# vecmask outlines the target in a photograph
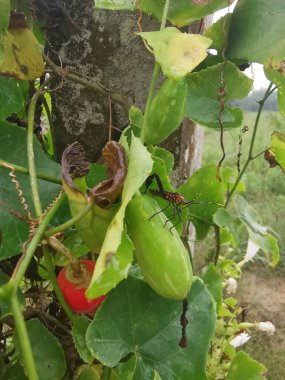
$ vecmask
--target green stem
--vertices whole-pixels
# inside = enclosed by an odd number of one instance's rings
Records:
[[[264,154],[268,149],[267,147],[266,149],[264,149],[258,153],[253,156],[252,155],[252,160],[253,160],[259,157],[259,156]]]
[[[42,213],[42,209],[39,195],[37,179],[35,166],[35,162],[33,146],[34,132],[34,122],[36,105],[38,100],[45,92],[44,88],[50,80],[50,77],[42,84],[38,90],[33,96],[30,103],[28,113],[28,119],[27,142],[27,147],[28,163],[30,182],[32,197],[37,217],[40,217]]]
[[[64,223],[58,226],[53,228],[46,231],[44,235],[46,237],[48,237],[63,231],[74,225],[77,222],[91,210],[93,206],[93,202],[89,201],[85,208],[82,210],[76,215],[71,219]]]
[[[111,376],[111,372],[112,370],[110,367],[104,366],[104,372],[103,370],[102,380],[110,380]]]
[[[25,366],[29,380],[39,380],[33,355],[28,334],[23,315],[22,315],[16,292],[11,295],[10,303],[15,323],[16,329],[20,344]]]
[[[259,123],[263,108],[266,101],[269,96],[275,91],[276,87],[272,88],[274,83],[270,83],[270,84],[267,89],[264,96],[258,103],[259,103],[259,107],[255,121],[253,132],[249,149],[248,156],[241,171],[238,176],[231,190],[228,194],[228,196],[225,204],[225,208],[227,207],[239,183],[242,178],[244,173],[248,166],[250,162],[256,158],[256,156],[253,156],[253,150]]]
[[[160,28],[160,30],[164,29],[166,24],[168,11],[169,10],[170,0],[166,0],[165,3],[163,12],[162,17]]]
[[[62,195],[53,206],[47,213],[43,218],[40,224],[27,249],[25,254],[22,258],[17,271],[13,277],[12,276],[9,283],[12,286],[14,291],[16,291],[20,284],[23,278],[31,260],[37,247],[40,242],[47,227],[49,223],[58,209],[62,204],[65,199],[65,195]]]
[[[18,165],[16,165],[0,159],[0,167],[4,168],[2,169],[8,169],[9,171],[9,168],[4,165],[11,166],[15,169],[15,172],[27,175],[29,175],[29,169]],[[53,177],[40,173],[36,173],[36,177],[39,179],[53,183],[60,184],[61,186],[62,182],[60,178]]]
[[[66,314],[72,322],[74,325],[75,321],[75,317],[64,297],[58,284],[56,275],[54,271],[54,268],[52,260],[47,247],[43,245],[44,258],[47,270],[49,275],[49,279],[51,282],[55,293],[59,302]]]
[[[143,144],[145,142],[145,138],[147,134],[148,130],[148,118],[151,104],[156,86],[160,69],[160,65],[156,62],[155,65],[150,87],[147,98],[144,114],[143,123],[141,129],[141,140]]]
[[[151,104],[156,86],[160,70],[160,65],[156,62],[155,64],[153,73],[148,94],[146,103],[144,113],[143,123],[141,129],[141,140],[143,144],[148,131],[148,118]],[[160,30],[164,29],[166,24],[167,18],[168,9],[169,9],[170,0],[166,0],[164,7],[161,23],[160,28]]]

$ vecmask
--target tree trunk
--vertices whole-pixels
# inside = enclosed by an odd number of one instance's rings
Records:
[[[134,34],[139,31],[137,23],[139,16],[139,12],[118,12],[98,10],[94,10],[94,0],[38,0],[39,14],[47,20],[47,54],[58,65],[62,64],[64,68],[83,76],[89,80],[99,82],[105,87],[128,97],[130,102],[143,109],[154,64],[153,58],[146,50],[140,37]],[[53,119],[52,135],[55,147],[55,157],[59,160],[66,145],[79,140],[84,146],[89,160],[94,161],[100,156],[102,148],[108,139],[108,128],[110,120],[108,97],[99,94],[78,84],[63,79],[63,83],[57,80],[54,84],[58,88],[52,95]],[[128,116],[120,105],[112,103],[112,124],[120,130],[128,124]],[[142,27],[144,31],[158,29],[158,23],[147,16],[143,14]]]

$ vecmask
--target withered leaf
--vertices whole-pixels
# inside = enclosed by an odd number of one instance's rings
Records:
[[[33,80],[41,76],[44,72],[44,63],[38,42],[32,32],[28,27],[24,14],[17,12],[11,12],[9,28],[8,29],[3,36],[3,56],[0,65],[0,73],[4,75],[13,77],[19,80]]]
[[[264,156],[265,160],[269,163],[270,168],[271,168],[275,167],[279,165],[277,161],[276,160],[275,154],[270,150],[268,149],[264,152]]]
[[[123,188],[124,180],[126,176],[127,172],[127,160],[126,153],[122,145],[114,141],[109,141],[103,149],[102,153],[105,163],[107,167],[108,178],[97,185],[91,190],[92,197],[97,205],[103,208],[105,208],[113,204],[118,197],[121,193]]]
[[[78,142],[74,142],[74,143],[68,146],[63,153],[61,162],[62,168],[62,177],[65,182],[74,190],[78,192],[78,188],[73,184],[73,179],[87,175],[89,171],[89,164],[87,160],[86,161],[86,156],[85,151],[82,145]]]
[[[127,171],[127,159],[125,151],[122,145],[114,141],[109,141],[103,149],[102,153],[107,169],[107,179],[96,185],[91,191],[91,197],[98,206],[102,208],[106,208],[113,204],[121,193],[126,175]],[[89,171],[89,163],[87,162],[85,152],[83,147],[80,143],[76,142],[67,147],[64,152],[62,158],[62,176],[64,181],[74,190],[78,192],[80,191],[73,182],[73,179],[85,176]]]

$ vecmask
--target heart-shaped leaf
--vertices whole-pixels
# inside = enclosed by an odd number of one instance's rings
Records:
[[[188,297],[189,307],[187,314],[188,324],[186,329],[188,344],[186,348],[180,349],[179,344],[181,333],[180,317],[182,310],[182,304],[177,301],[168,300],[159,296],[143,281],[130,277],[108,295],[101,307],[96,314],[87,331],[86,337],[88,346],[93,355],[104,364],[111,367],[117,366],[121,368],[120,360],[131,354],[135,357],[135,364],[132,360],[129,370],[134,372],[133,378],[142,378],[146,380],[153,380],[156,371],[163,380],[191,379],[206,380],[205,367],[209,344],[214,331],[216,318],[214,301],[202,282],[199,278],[193,283]]]
[[[86,341],[85,335],[90,322],[89,321],[86,317],[82,316],[81,316],[76,317],[76,318],[72,328],[72,337],[75,345],[80,356],[85,363],[87,363],[91,364],[94,360],[93,356],[87,346]]]
[[[244,0],[237,3],[230,22],[227,49],[226,53],[229,59],[242,59],[248,62],[258,62],[263,64],[268,68],[279,70],[281,65],[285,58],[285,44],[284,27],[285,5],[284,0],[275,0],[269,3],[267,0],[251,1],[253,0]]]
[[[264,366],[253,359],[245,353],[241,351],[236,354],[232,362],[225,380],[239,380],[243,379],[252,380],[264,380],[264,376],[266,369]]]
[[[218,116],[220,112],[224,128],[236,128],[241,126],[243,119],[243,113],[241,109],[227,106],[229,100],[242,98],[247,96],[252,87],[253,81],[245,75],[232,63],[228,61],[226,64],[222,63],[188,75],[188,97],[186,111],[186,115],[192,120],[204,126],[212,128],[220,128]],[[219,91],[222,87],[221,80],[222,75],[226,92],[219,102],[218,98]],[[223,112],[220,109],[225,105]]]
[[[149,45],[153,48],[155,59],[159,63],[164,74],[166,76],[173,79],[179,79],[183,77],[191,71],[207,57],[207,49],[213,41],[200,35],[182,33],[181,31],[173,27],[169,27],[159,31],[151,32],[142,32],[137,34],[145,39]]]
[[[22,109],[24,104],[24,101],[22,93],[18,85],[16,80],[0,76],[0,120],[4,120],[13,113],[16,113]],[[6,95],[9,94],[9,96]]]
[[[219,207],[222,207],[223,203],[223,189],[222,182],[219,182],[216,177],[216,166],[212,165],[208,165],[196,171],[177,191],[183,195],[186,201],[190,202],[188,208],[189,212],[189,216],[195,227],[196,231],[197,239],[203,239],[206,235],[210,227],[213,223],[213,216]]]
[[[234,1],[232,0],[191,0],[193,1],[185,0],[181,0],[177,1],[171,1],[169,6],[169,10],[167,16],[168,20],[174,25],[178,27],[186,26],[194,22],[194,21],[202,19],[205,15],[211,14],[218,10],[230,6],[228,5]],[[160,1],[146,0],[140,0],[139,3],[140,9],[149,14],[155,17],[159,20],[161,20],[165,2],[165,0]]]
[[[268,228],[264,226],[259,223],[259,217],[257,213],[253,210],[241,196],[236,196],[236,202],[238,207],[239,217],[242,222],[247,228],[249,235],[250,240],[264,252],[271,266],[276,266],[279,260],[279,250],[278,241],[273,235],[268,232]]]
[[[23,242],[28,239],[28,226],[24,221],[19,219],[11,212],[11,208],[20,214],[25,215],[20,203],[15,187],[9,176],[9,170],[1,168],[0,185],[0,229],[2,240],[0,251],[0,260],[14,256],[21,252]],[[1,122],[0,135],[0,144],[1,158],[13,164],[19,165],[27,167],[27,160],[26,141],[27,135],[25,130],[17,126],[7,122]],[[51,177],[60,177],[60,166],[45,155],[38,141],[35,138],[34,143],[35,160],[37,171]],[[52,202],[59,191],[59,185],[48,181],[38,180],[41,203],[44,208]],[[28,175],[17,174],[19,184],[31,212],[33,212],[33,208],[31,194],[29,179]],[[68,219],[68,212],[65,208],[63,217]],[[60,215],[57,219],[58,223],[65,221]]]
[[[63,350],[57,338],[37,319],[32,319],[26,322],[26,326],[38,374],[41,380],[61,380],[66,370],[66,364]],[[17,330],[14,331],[13,340],[19,355],[22,356],[21,348],[17,334]]]

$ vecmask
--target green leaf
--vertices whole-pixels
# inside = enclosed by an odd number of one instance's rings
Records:
[[[107,171],[105,166],[104,165],[100,165],[95,163],[91,163],[90,165],[90,169],[88,173],[85,178],[86,179],[86,183],[89,188],[92,188],[99,183],[107,178]]]
[[[129,116],[130,124],[139,128],[141,128],[143,121],[143,116],[142,111],[138,108],[134,106],[131,106],[129,113]]]
[[[0,317],[2,318],[8,315],[12,314],[9,301],[5,299],[0,299]],[[9,276],[0,269],[0,286],[1,286],[9,282],[10,278]],[[21,290],[22,289],[18,289],[17,292],[18,299],[21,306],[25,304],[25,299]]]
[[[134,10],[136,4],[136,0],[96,0],[95,3],[95,8],[98,9],[118,10]]]
[[[153,380],[156,371],[163,380],[186,379],[193,379],[206,380],[205,368],[208,349],[211,338],[214,332],[216,316],[214,302],[201,280],[197,279],[192,285],[191,290],[188,296],[189,306],[187,313],[188,325],[186,330],[188,342],[187,348],[182,349],[178,346],[181,335],[180,315],[182,311],[182,306],[180,302],[168,300],[157,295],[145,282],[129,277],[126,281],[122,282],[116,289],[109,294],[96,314],[87,331],[87,344],[93,355],[105,365],[112,367],[118,365],[119,361],[131,353],[136,357],[136,365],[133,379]]]
[[[230,167],[224,167],[222,171],[222,178],[224,191],[231,191],[235,183],[236,177],[236,173],[234,169]],[[237,192],[243,192],[247,189],[246,188],[244,181],[241,180],[237,186],[235,190]]]
[[[178,1],[172,1],[168,15],[168,19],[175,25],[180,27],[188,25],[192,23],[197,20],[199,20],[205,16],[213,13],[218,10],[222,8],[228,7],[233,0],[210,0],[212,1],[204,0],[196,0],[189,2],[189,0],[182,0]]]
[[[88,247],[84,244],[80,236],[76,231],[73,231],[64,239],[63,243],[67,249],[71,252],[73,256],[79,258],[87,254],[89,251]],[[70,263],[68,259],[63,255],[61,253],[57,252],[54,257],[54,265],[57,266],[65,266],[69,264]]]
[[[61,380],[66,370],[66,364],[63,350],[57,338],[53,335],[50,332],[38,319],[33,319],[26,321],[26,325],[31,346],[38,374],[41,380]],[[17,335],[17,330],[14,331],[13,340],[17,350],[22,357],[21,347]]]
[[[203,280],[209,291],[212,295],[217,304],[217,313],[222,305],[222,296],[223,288],[221,275],[218,272],[216,268],[213,264],[211,264],[208,269],[206,273],[203,276]]]
[[[239,380],[243,379],[250,380],[264,380],[264,376],[266,369],[264,366],[253,359],[245,353],[241,351],[236,354],[232,362],[228,373],[225,380]]]
[[[132,356],[128,361],[120,363],[113,369],[112,374],[114,378],[114,380],[132,380],[135,369],[137,365],[137,360],[136,356]],[[113,378],[110,379],[113,380]]]
[[[3,203],[12,208],[20,214],[24,215],[15,187],[9,176],[9,170],[0,168],[1,172],[0,181],[0,202],[0,219],[0,230],[2,237],[2,243],[0,249],[0,260],[17,255],[21,252],[23,242],[28,239],[28,227],[26,223],[10,213],[10,209],[4,206]],[[27,161],[26,140],[27,136],[26,131],[19,127],[7,122],[0,122],[0,143],[1,159],[5,160],[11,163],[23,166],[28,167]],[[38,141],[34,138],[34,145],[36,168],[39,173],[44,173],[53,177],[60,178],[60,166],[56,163],[52,161],[44,153]],[[43,207],[47,207],[52,202],[59,191],[60,186],[56,184],[41,180],[38,181],[41,202]],[[26,175],[17,174],[19,184],[30,210],[33,212],[33,208],[29,181],[29,177]]]
[[[226,228],[226,231],[231,234],[235,241],[235,242],[238,241],[238,233],[240,229],[241,223],[239,219],[232,216],[226,209],[220,208],[214,213],[213,220],[216,225],[222,228]]]
[[[136,33],[139,35],[153,48],[155,59],[159,63],[164,74],[166,76],[173,79],[178,79],[182,78],[206,58],[207,54],[207,49],[213,41],[208,38],[202,36],[198,34],[189,34],[183,33],[179,30],[173,27],[168,27],[159,31],[151,32],[146,32]]]
[[[211,46],[211,49],[215,49],[219,52],[222,51],[226,44],[226,37],[229,25],[229,21],[231,16],[231,14],[227,14],[227,15],[221,18],[206,29],[204,35],[209,38],[213,40],[213,42]]]
[[[160,147],[155,146],[152,150],[150,150],[153,156],[157,157],[164,161],[166,173],[169,174],[172,169],[173,169],[174,163],[174,157],[172,153],[165,149]]]
[[[205,15],[211,14],[218,10],[222,8],[228,7],[233,0],[195,0],[191,1],[187,0],[171,1],[167,17],[170,22],[174,25],[180,27],[188,25],[194,22],[194,21],[202,19]],[[161,20],[161,18],[164,6],[165,0],[161,1],[145,0],[140,0],[139,4],[141,9],[145,12],[155,17],[159,20]]]
[[[1,63],[4,57],[3,58],[4,42],[4,38],[9,25],[10,15],[10,0],[0,0],[0,63]]]
[[[89,321],[86,317],[82,316],[78,316],[77,318],[76,316],[75,322],[72,327],[72,337],[77,350],[82,360],[86,363],[92,364],[93,360],[94,360],[93,356],[87,346],[85,337],[87,329],[89,325]]]
[[[80,373],[78,377],[76,377],[76,380],[100,380],[101,378],[101,377],[96,368],[94,367],[96,366],[92,366],[88,367],[84,367]]]
[[[272,69],[264,69],[264,70],[266,77],[278,87],[278,96],[277,94],[278,107],[281,114],[285,117],[285,75],[284,70],[280,70],[276,71]]]
[[[8,117],[13,113],[16,113],[22,109],[24,104],[24,100],[20,89],[17,84],[16,80],[0,76],[0,120],[4,120]]]
[[[105,269],[99,277],[95,280],[93,284],[93,288],[94,294],[97,294],[101,295],[106,294],[112,289],[121,281],[127,278],[130,267],[133,260],[133,256],[134,246],[132,242],[126,233],[123,233],[122,235],[120,244],[115,255],[112,255],[111,258],[106,257],[106,260],[110,259]],[[96,295],[95,298],[98,296]]]
[[[221,74],[223,71],[223,79],[225,84],[226,92],[223,102],[225,103],[225,107],[222,113],[222,121],[225,128],[236,128],[241,126],[243,121],[243,113],[241,109],[237,108],[232,108],[226,105],[229,100],[242,98],[247,96],[252,87],[253,81],[245,75],[232,63],[228,61],[226,64],[222,63],[188,75],[188,97],[186,111],[186,115],[192,120],[204,126],[212,128],[220,128],[218,117],[221,110],[221,104],[218,100],[218,92],[221,87]]]
[[[160,21],[161,21],[162,13],[163,13],[164,5],[165,0],[160,1],[146,0],[139,0],[139,5],[141,10],[146,13],[154,17]]]
[[[277,265],[279,258],[279,252],[278,241],[273,235],[269,233],[267,228],[259,223],[259,217],[257,213],[253,210],[241,196],[236,196],[236,202],[238,207],[239,217],[242,222],[247,228],[249,236],[253,243],[257,245],[265,254],[271,266]]]
[[[271,136],[271,145],[269,149],[274,155],[274,158],[277,163],[282,167],[283,171],[285,171],[285,134],[281,132],[277,131],[274,131]]]
[[[155,371],[154,380],[161,380],[161,378],[158,373],[158,372]]]
[[[7,368],[6,366],[6,368],[4,373],[3,374],[0,370],[0,378],[4,380],[27,380],[27,378],[24,373],[24,371],[19,362],[15,362],[17,363],[13,364]],[[2,376],[4,377],[1,377]]]
[[[284,28],[285,4],[283,0],[275,0],[271,2],[264,0],[255,1],[249,0],[240,0],[236,6],[230,22],[228,40],[227,56],[231,59],[237,58],[252,62],[258,62],[263,64],[267,67],[278,70],[282,62],[285,58],[285,43]]]
[[[222,182],[219,182],[216,177],[216,165],[210,165],[199,169],[180,187],[176,190],[183,195],[186,201],[193,201],[193,204],[189,204],[189,216],[195,227],[196,231],[197,239],[203,239],[206,235],[210,227],[213,223],[213,215],[223,203],[223,191]]]
[[[117,261],[119,258],[115,256],[121,242],[124,225],[124,221],[125,209],[135,193],[142,185],[150,173],[152,168],[153,162],[150,154],[141,142],[139,138],[133,136],[129,150],[128,159],[128,169],[124,184],[122,195],[122,202],[107,231],[103,245],[89,286],[86,292],[86,296],[91,299],[97,298],[101,295],[106,293],[107,289],[109,290],[116,286],[118,282],[122,280],[126,275],[131,263],[130,249],[127,250],[126,258],[123,254],[119,256],[122,261],[123,271]],[[112,261],[113,268],[111,271],[114,275],[112,279],[110,278],[109,274],[106,274],[106,283],[99,280]],[[98,287],[99,281],[100,283],[100,288]]]
[[[169,174],[173,168],[174,164],[174,157],[172,153],[165,149],[158,146],[155,146],[155,147],[148,148],[152,154],[152,157],[156,157],[160,159],[164,162],[166,174]]]

